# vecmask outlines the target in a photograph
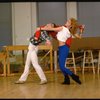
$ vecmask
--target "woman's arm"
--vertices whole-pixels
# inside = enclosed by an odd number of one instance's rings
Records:
[[[81,25],[80,30],[80,32],[74,35],[75,37],[81,39],[82,37],[83,32],[84,32],[85,25]]]
[[[54,31],[58,32],[62,30],[64,28],[62,27],[55,27],[57,28],[49,27],[44,27],[40,29],[43,30],[50,31]]]
[[[78,34],[78,33],[74,35],[75,37],[81,39],[82,38],[82,34]]]

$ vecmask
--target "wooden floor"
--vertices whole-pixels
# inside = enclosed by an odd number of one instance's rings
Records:
[[[63,81],[63,77],[61,73],[62,72],[57,72],[59,73],[45,73],[47,77],[48,81],[48,83],[44,85],[39,85],[40,80],[37,74],[33,74],[29,75],[27,80],[26,83],[22,84],[14,84],[14,82],[21,76],[19,75],[12,76],[6,77],[0,77],[0,98],[4,99],[10,99],[14,98],[19,99],[29,98],[36,99],[58,99],[56,98],[63,99],[79,99],[82,98],[80,99],[88,98],[86,99],[95,98],[100,98],[100,75],[97,74],[95,75],[94,76],[92,72],[85,72],[85,73],[83,76],[81,72],[78,72],[78,76],[79,75],[82,82],[82,84],[80,85],[76,83],[71,79],[71,84],[69,85],[62,85],[61,82]]]

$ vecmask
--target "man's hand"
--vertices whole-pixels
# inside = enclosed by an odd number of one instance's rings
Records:
[[[51,45],[51,41],[50,40],[46,40],[46,44],[45,42],[46,45]]]
[[[36,37],[33,38],[36,40],[38,40],[38,38]]]

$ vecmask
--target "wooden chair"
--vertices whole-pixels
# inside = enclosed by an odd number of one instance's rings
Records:
[[[83,63],[83,67],[82,72],[84,75],[84,70],[85,68],[90,68],[91,66],[93,70],[93,74],[95,74],[95,70],[94,66],[93,55],[92,50],[88,49],[90,50],[84,50]],[[86,66],[87,63],[87,67]],[[88,67],[88,65],[89,65],[89,66]]]
[[[74,51],[70,51],[70,53],[68,54],[70,54],[67,59],[66,64],[66,65],[70,65],[73,66],[68,68],[74,68],[74,72],[76,75],[76,67],[75,60]]]

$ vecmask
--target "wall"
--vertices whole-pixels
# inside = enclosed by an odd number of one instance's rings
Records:
[[[30,3],[12,3],[12,18],[13,32],[13,45],[21,45],[28,44],[27,38],[29,38],[31,34],[31,10]]]
[[[37,5],[38,21],[38,25],[41,26],[39,25],[44,25],[48,23],[54,23],[58,24],[63,25],[67,19],[67,13],[66,6],[66,2],[38,2]]]
[[[11,45],[12,43],[12,26],[11,22],[12,24],[11,10],[11,4],[9,3],[0,3],[0,14],[1,12],[0,17],[0,49],[1,51],[1,47],[5,45]]]
[[[72,17],[77,19],[77,2],[68,2],[66,3],[67,5],[67,19],[71,18]]]
[[[28,40],[33,33],[34,35],[34,33],[36,29],[37,23],[37,21],[36,14],[37,16],[36,11],[36,3],[33,3],[30,2],[26,3],[12,3],[12,18],[13,32],[13,45],[25,45],[29,44],[29,41]]]
[[[78,18],[81,23],[85,24],[85,34],[82,36],[87,37],[100,37],[100,2],[78,2],[77,5]]]

